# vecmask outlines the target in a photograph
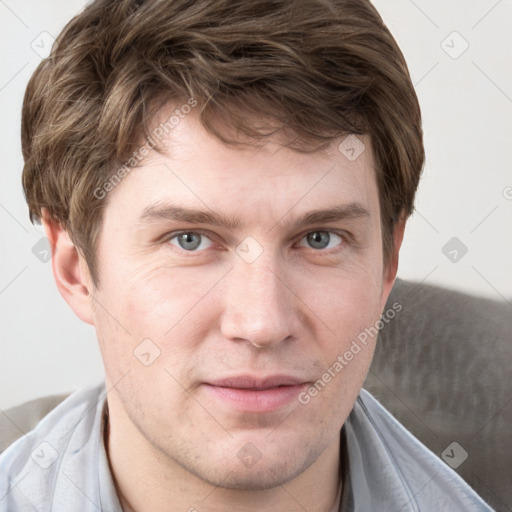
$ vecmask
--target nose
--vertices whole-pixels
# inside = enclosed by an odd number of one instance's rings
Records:
[[[283,270],[269,259],[261,257],[249,264],[240,259],[226,278],[223,289],[224,307],[221,320],[221,331],[225,338],[234,341],[245,341],[258,348],[272,347],[296,335],[297,323],[297,298],[294,294],[292,285],[286,277]]]

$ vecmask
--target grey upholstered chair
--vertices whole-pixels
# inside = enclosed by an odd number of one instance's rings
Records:
[[[397,280],[388,301],[388,307],[397,302],[403,307],[380,332],[375,355],[365,386],[386,407],[421,441],[456,470],[482,497],[498,511],[512,511],[512,306],[509,302],[484,299],[430,285]],[[0,413],[0,451],[35,426],[40,419],[68,395],[61,395],[37,399]]]
[[[512,511],[512,306],[511,302],[484,299],[434,286],[397,280],[387,303],[399,302],[404,308],[381,332],[373,362],[364,387],[374,395],[400,421],[418,438],[435,453],[453,466],[453,447],[449,448],[454,441],[468,454],[467,459],[455,469],[489,504],[499,511]]]

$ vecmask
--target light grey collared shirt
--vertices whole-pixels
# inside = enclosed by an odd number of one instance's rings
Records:
[[[46,416],[32,432],[16,441],[0,455],[0,512],[99,512],[122,512],[111,474],[103,440],[106,408],[106,395],[105,384],[76,391]],[[443,512],[483,512],[492,510],[454,471],[423,445],[365,390],[361,390],[355,405],[341,432],[341,459],[344,476],[340,512]]]

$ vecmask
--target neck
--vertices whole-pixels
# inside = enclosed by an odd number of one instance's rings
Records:
[[[236,510],[241,512],[257,510],[261,512],[290,512],[300,510],[311,512],[338,512],[341,497],[340,444],[340,436],[336,438],[313,464],[297,477],[285,484],[274,488],[259,490],[229,489],[214,486],[198,478],[160,452],[130,423],[125,423],[123,428],[117,428],[109,414],[105,432],[105,446],[116,489],[123,512],[162,512],[170,510],[181,510],[189,512],[211,512],[221,510]]]

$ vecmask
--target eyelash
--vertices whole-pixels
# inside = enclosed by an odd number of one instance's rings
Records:
[[[340,244],[336,247],[328,249],[320,249],[310,248],[315,252],[322,254],[330,254],[334,250],[338,251],[351,243],[351,237],[347,232],[334,231],[326,229],[315,229],[306,232],[300,235],[297,240],[299,242],[304,239],[308,235],[314,233],[326,233],[333,234],[341,238]],[[166,234],[163,238],[163,242],[167,243],[177,250],[182,253],[193,255],[202,253],[208,249],[204,249],[199,251],[196,250],[188,251],[172,244],[170,244],[170,241],[183,234],[192,233],[201,235],[209,239],[213,244],[214,242],[206,231],[198,230],[183,230]]]

